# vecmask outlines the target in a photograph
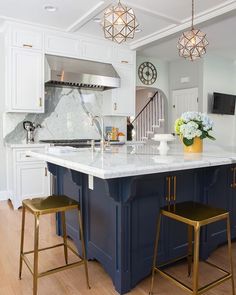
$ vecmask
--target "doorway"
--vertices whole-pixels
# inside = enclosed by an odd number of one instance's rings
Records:
[[[182,114],[183,113],[189,111],[195,111],[197,112],[199,108],[198,103],[198,88],[190,88],[188,89],[184,89],[176,90],[172,91],[172,126],[174,126],[174,124],[177,118],[179,118]]]

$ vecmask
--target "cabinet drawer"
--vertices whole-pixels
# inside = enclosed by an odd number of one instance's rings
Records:
[[[113,54],[113,62],[117,64],[130,64],[130,65],[135,63],[135,58],[136,56],[134,51],[129,50],[120,48],[115,48]]]
[[[18,47],[31,49],[42,50],[43,46],[43,35],[42,33],[37,31],[33,31],[21,29],[14,29],[12,32],[12,45]]]
[[[44,162],[40,160],[39,160],[28,155],[27,156],[27,151],[31,151],[31,150],[35,152],[43,152],[45,148],[33,148],[35,149],[31,149],[17,150],[15,152],[15,156],[16,162]]]

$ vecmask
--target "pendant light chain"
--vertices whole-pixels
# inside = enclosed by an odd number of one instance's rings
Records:
[[[193,26],[194,22],[194,0],[192,0],[192,29],[194,28],[194,24]]]

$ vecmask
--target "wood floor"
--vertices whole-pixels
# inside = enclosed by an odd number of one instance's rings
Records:
[[[25,265],[23,268],[23,277],[21,281],[18,280],[19,246],[20,238],[21,216],[21,211],[14,211],[9,202],[0,202],[0,295],[32,295],[32,277]],[[86,286],[83,267],[79,267],[39,279],[39,284],[38,295],[116,295],[118,294],[114,289],[112,282],[99,263],[91,261],[89,267],[90,282],[92,289],[88,290]],[[55,235],[55,222],[53,216],[48,215],[41,218],[40,230],[40,246],[44,247],[58,242],[62,240]],[[64,263],[63,249],[55,249],[40,254],[40,260],[41,270],[45,270],[49,268],[58,266]],[[165,279],[156,276],[155,288],[154,289],[156,295],[182,295],[187,294]],[[31,215],[27,213],[26,220],[26,226],[25,249],[32,249],[33,245],[33,220]],[[219,274],[211,268],[205,266],[201,264],[200,280],[205,283],[215,279]],[[226,249],[225,245],[214,252],[215,253],[209,259],[227,268]],[[231,295],[231,286],[229,281],[204,294],[213,295]],[[186,275],[186,264],[181,264],[169,269],[170,272],[186,282],[192,282]],[[147,295],[149,290],[150,278],[147,278],[128,294],[137,295]],[[233,243],[234,256],[235,270],[236,268],[236,243]],[[71,254],[70,261],[75,260]]]

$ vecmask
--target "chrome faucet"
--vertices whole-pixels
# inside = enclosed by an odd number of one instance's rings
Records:
[[[104,130],[104,118],[101,116],[94,116],[90,113],[91,120],[91,124],[93,127],[96,120],[99,124],[100,130],[98,129],[99,132],[101,136],[100,143],[101,150],[104,151],[105,149],[105,143],[106,145]]]

